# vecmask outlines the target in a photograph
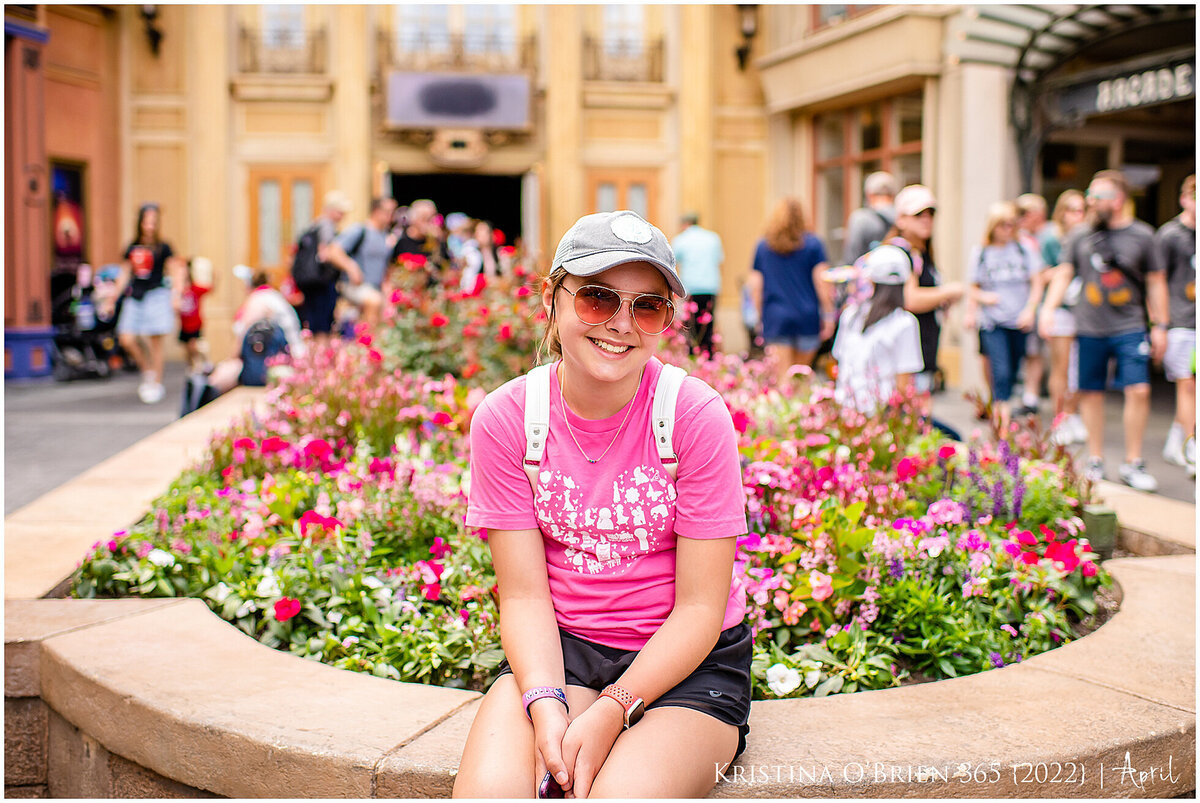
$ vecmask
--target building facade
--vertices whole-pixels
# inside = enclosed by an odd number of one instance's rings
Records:
[[[1194,6],[808,5],[394,5],[42,5],[6,6],[6,376],[44,373],[50,309],[76,262],[115,263],[133,232],[137,204],[153,199],[162,205],[164,234],[182,256],[207,255],[217,268],[217,286],[205,302],[206,331],[217,357],[231,349],[230,322],[242,292],[229,270],[240,262],[281,275],[292,244],[328,189],[343,189],[356,204],[350,220],[362,219],[371,195],[434,199],[441,209],[490,218],[546,267],[558,236],[581,214],[611,208],[633,207],[673,236],[682,212],[693,211],[723,238],[727,256],[716,318],[727,349],[745,349],[739,291],[769,207],[783,195],[798,195],[832,256],[840,254],[845,216],[861,203],[862,177],[879,168],[931,186],[940,200],[935,242],[943,274],[959,279],[990,202],[1031,190],[1053,197],[1103,167],[1126,167],[1135,183],[1139,215],[1157,224],[1173,215],[1173,188],[1194,166]],[[940,362],[951,385],[976,381],[974,351],[950,314]]]

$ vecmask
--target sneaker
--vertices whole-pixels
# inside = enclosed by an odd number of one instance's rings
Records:
[[[1038,416],[1038,408],[1036,405],[1022,404],[1022,406],[1016,409],[1014,414],[1021,417]]]
[[[1143,460],[1139,459],[1122,464],[1119,471],[1121,479],[1124,483],[1140,491],[1153,492],[1157,490],[1158,484],[1154,477],[1147,472]]]
[[[1170,427],[1163,450],[1163,459],[1168,463],[1179,466],[1183,466],[1187,463],[1184,451],[1184,435],[1181,426],[1175,421]]]
[[[165,387],[160,383],[152,382],[140,386],[138,392],[140,400],[146,404],[156,404],[161,401],[165,396]]]
[[[1094,483],[1105,479],[1105,472],[1102,458],[1098,457],[1092,457],[1088,459],[1084,472],[1084,478]]]
[[[1073,442],[1078,443],[1085,443],[1087,440],[1087,430],[1085,425],[1081,418],[1078,414],[1071,414],[1067,420],[1067,423],[1073,435]]]
[[[1054,428],[1051,434],[1050,441],[1055,445],[1062,446],[1066,446],[1074,443],[1074,433],[1070,426],[1068,421],[1065,420]]]

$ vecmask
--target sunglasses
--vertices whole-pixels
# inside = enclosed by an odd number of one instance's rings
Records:
[[[583,323],[590,325],[602,325],[613,319],[619,312],[625,300],[619,292],[611,288],[598,285],[584,285],[574,292],[562,285],[562,290],[573,296],[575,313]],[[674,306],[668,298],[655,294],[637,294],[628,301],[634,322],[643,333],[649,335],[659,335],[670,326],[674,317]]]
[[[1112,200],[1117,197],[1117,193],[1114,191],[1096,191],[1088,190],[1086,197],[1091,200]]]

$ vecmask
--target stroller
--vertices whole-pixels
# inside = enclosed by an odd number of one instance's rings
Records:
[[[109,377],[114,367],[124,363],[124,355],[117,342],[116,325],[119,314],[119,302],[111,317],[106,319],[99,315],[97,301],[114,291],[118,268],[108,264],[97,275],[97,283],[93,285],[91,265],[85,264],[80,265],[75,274],[61,273],[52,276],[52,324],[54,331],[53,376],[60,381]]]

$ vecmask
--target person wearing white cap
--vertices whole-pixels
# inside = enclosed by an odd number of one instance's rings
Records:
[[[932,238],[937,203],[931,190],[923,184],[905,186],[895,198],[896,222],[885,238],[885,242],[898,245],[908,252],[913,259],[913,274],[907,281],[905,287],[905,309],[914,314],[918,321],[924,370],[913,379],[919,393],[929,393],[934,389],[943,310],[960,299],[965,291],[960,282],[942,283],[934,258]]]
[[[563,797],[703,797],[715,784],[714,768],[726,767],[744,748],[750,707],[752,633],[744,621],[744,588],[733,576],[735,539],[747,530],[736,435],[728,408],[707,384],[659,361],[654,354],[684,291],[670,246],[663,233],[630,210],[585,215],[561,239],[541,294],[548,325],[542,348],[555,359],[490,393],[472,418],[468,526],[486,528],[498,584],[502,641],[506,657],[472,724],[453,789],[455,797]]]
[[[893,245],[881,245],[868,253],[863,260],[863,272],[873,288],[871,295],[860,303],[852,303],[842,313],[832,352],[838,363],[835,397],[840,404],[851,406],[869,415],[875,412],[881,403],[886,404],[896,392],[908,392],[912,386],[912,377],[924,370],[917,318],[904,309],[904,285],[912,274],[911,259],[903,249]]]

